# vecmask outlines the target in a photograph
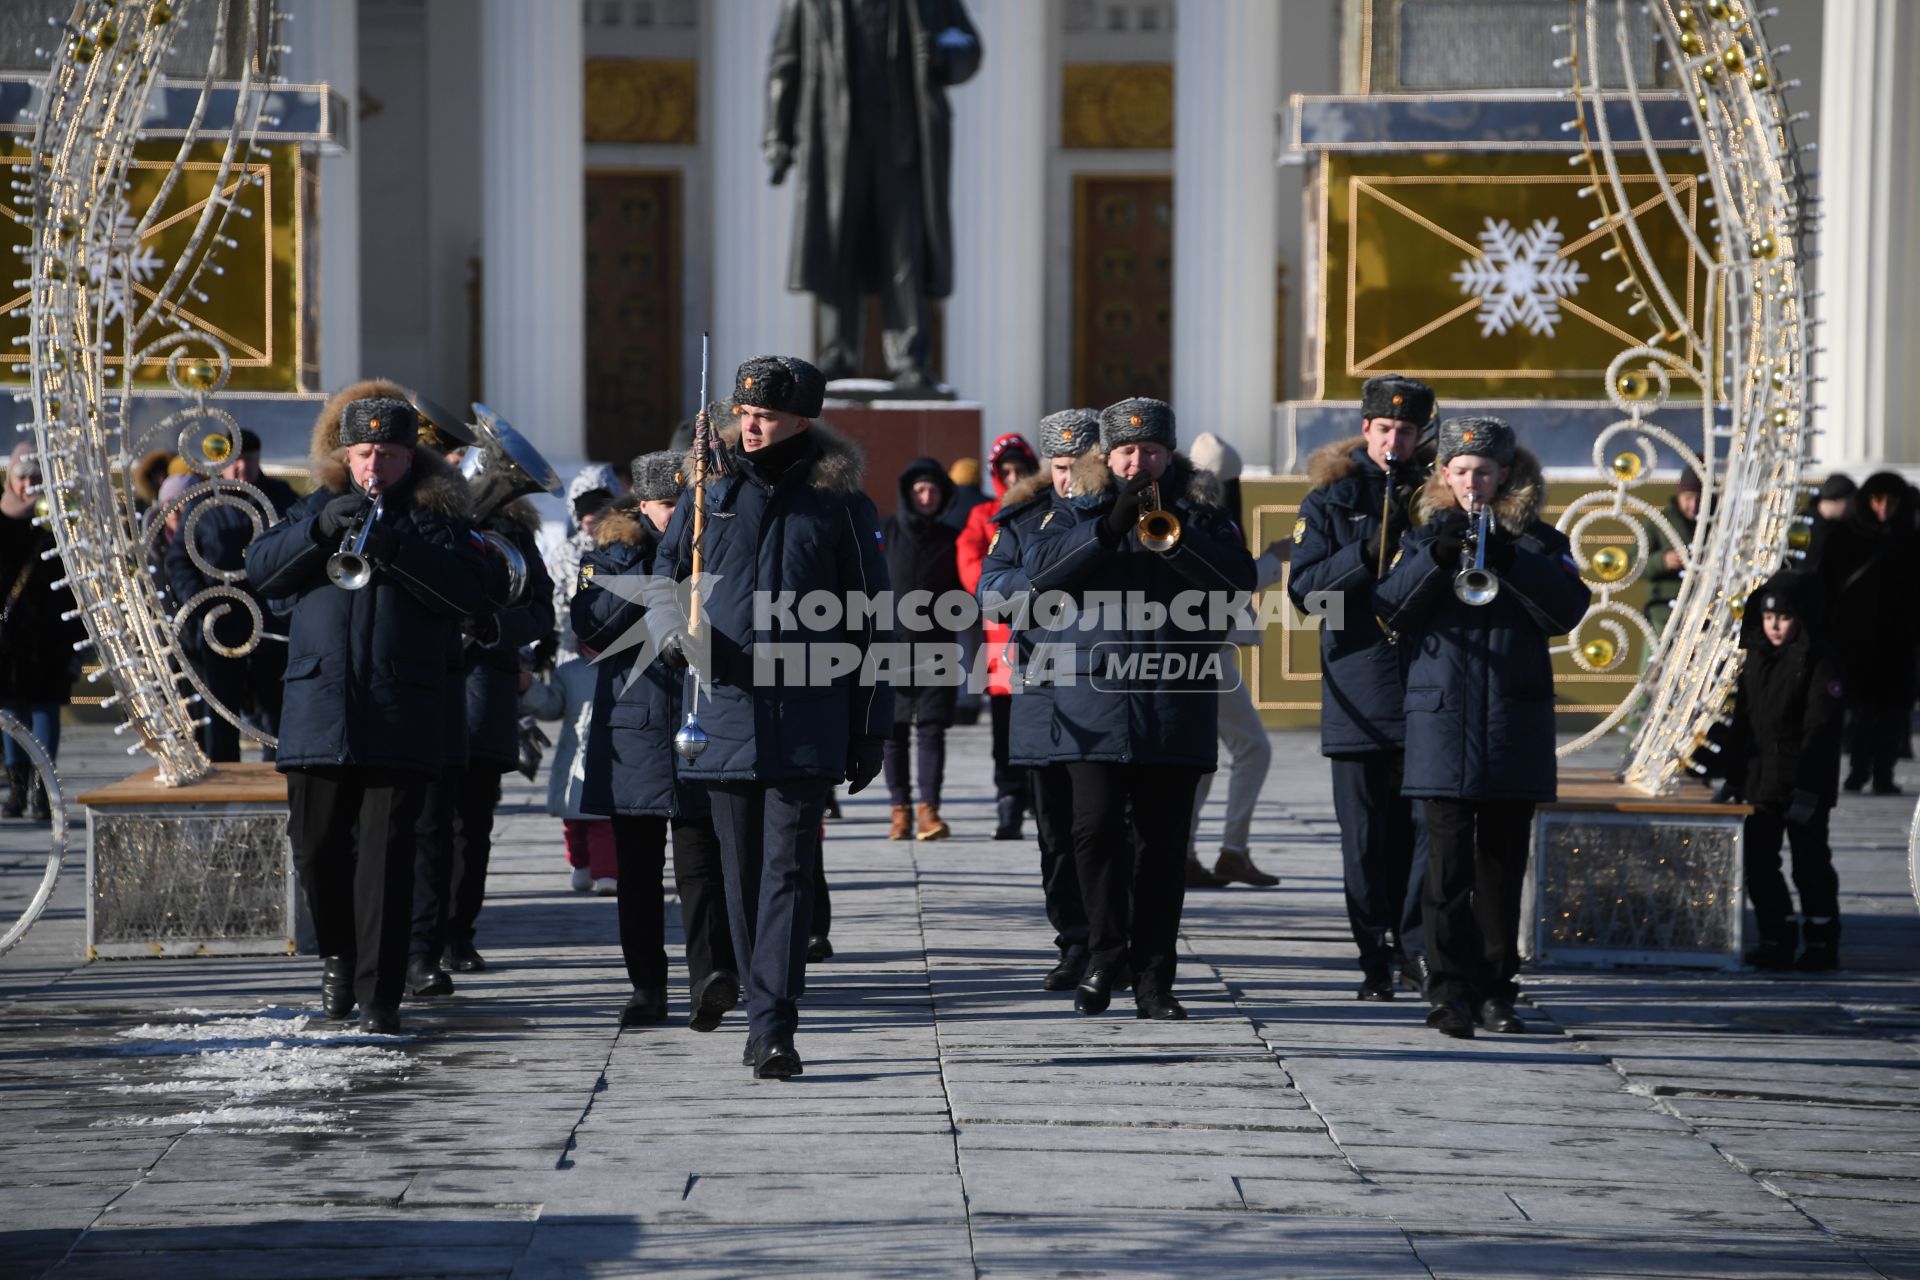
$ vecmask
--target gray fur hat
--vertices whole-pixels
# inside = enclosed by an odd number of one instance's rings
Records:
[[[382,397],[374,397],[350,401],[342,409],[340,443],[345,446],[363,443],[388,443],[414,446],[418,440],[418,414],[406,400]]]
[[[1466,455],[1488,457],[1505,467],[1513,462],[1517,446],[1516,436],[1510,425],[1498,418],[1487,416],[1469,416],[1448,419],[1441,424],[1438,435],[1437,462],[1443,467],[1455,457]]]
[[[641,501],[653,500],[676,501],[684,490],[683,471],[683,455],[670,450],[662,450],[637,456],[631,463],[631,494]]]
[[[1041,419],[1037,431],[1039,452],[1043,458],[1080,456],[1099,442],[1101,435],[1101,420],[1099,414],[1087,407],[1054,412]]]
[[[1102,448],[1109,452],[1124,444],[1157,443],[1171,450],[1176,447],[1176,429],[1174,413],[1166,402],[1152,398],[1136,397],[1122,400],[1104,409],[1100,415],[1100,437]]]
[[[827,380],[817,367],[797,357],[777,356],[758,356],[745,361],[738,367],[732,401],[734,406],[750,406],[794,414],[809,419],[817,417],[822,409]]]
[[[1419,380],[1396,374],[1387,374],[1369,378],[1362,386],[1362,419],[1383,418],[1408,421],[1424,427],[1435,413],[1435,392],[1429,385]]]

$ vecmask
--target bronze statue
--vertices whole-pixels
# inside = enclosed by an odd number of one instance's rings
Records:
[[[777,186],[796,165],[795,224],[788,288],[816,295],[820,309],[819,366],[829,379],[860,375],[866,294],[880,294],[886,363],[897,392],[925,394],[935,390],[927,359],[928,301],[951,293],[953,268],[949,199],[951,141],[946,87],[964,82],[978,69],[982,47],[961,0],[786,0],[773,44],[764,153]]]

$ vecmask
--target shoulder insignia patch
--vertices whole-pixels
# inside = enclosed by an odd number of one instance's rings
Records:
[[[1040,527],[1042,530],[1048,526],[1058,513],[1055,511],[1049,511],[1043,518]]]
[[[592,580],[596,569],[592,563],[586,563],[581,566],[580,570],[578,588],[582,590],[590,588],[593,584]]]
[[[1399,564],[1404,554],[1404,548],[1396,550],[1388,565],[1390,571]]]
[[[1296,544],[1303,543],[1307,529],[1307,523],[1304,516],[1297,518],[1292,533],[1292,539]]]
[[[989,542],[987,550],[987,554],[992,554],[1001,538],[1002,530],[996,529]]]

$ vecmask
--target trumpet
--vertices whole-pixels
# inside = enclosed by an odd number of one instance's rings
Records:
[[[1142,499],[1136,530],[1140,543],[1145,549],[1162,554],[1170,553],[1178,544],[1183,532],[1182,524],[1177,515],[1161,506],[1158,482],[1154,481]]]
[[[356,591],[368,585],[372,576],[372,565],[364,553],[369,529],[383,514],[383,497],[376,493],[371,507],[362,517],[357,527],[344,534],[339,549],[328,559],[325,572],[332,583],[343,590]]]
[[[1462,553],[1462,566],[1453,579],[1453,589],[1457,599],[1470,606],[1479,607],[1490,603],[1499,595],[1500,583],[1497,575],[1486,567],[1487,546],[1492,534],[1493,518],[1490,509],[1476,499],[1469,514],[1469,527]]]

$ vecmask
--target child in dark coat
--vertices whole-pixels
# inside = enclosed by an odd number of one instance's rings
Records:
[[[1734,791],[1754,807],[1744,829],[1744,868],[1748,894],[1758,921],[1760,944],[1745,955],[1746,962],[1760,969],[1830,970],[1838,966],[1838,886],[1828,838],[1829,814],[1837,798],[1845,698],[1837,667],[1822,649],[1809,625],[1817,621],[1814,590],[1802,575],[1781,572],[1751,596],[1744,644],[1748,653],[1738,681],[1729,775]],[[1804,949],[1795,956],[1802,934],[1780,862],[1783,838],[1791,844],[1791,869],[1804,921]]]

